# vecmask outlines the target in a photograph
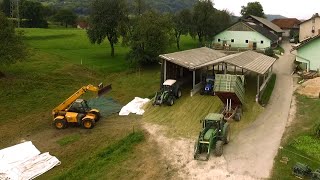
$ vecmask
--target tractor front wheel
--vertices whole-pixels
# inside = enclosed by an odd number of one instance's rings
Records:
[[[67,123],[65,119],[55,119],[54,122],[55,127],[58,129],[63,129],[67,127]]]
[[[223,153],[223,146],[224,142],[220,140],[216,142],[215,151],[215,156],[221,156]]]
[[[182,93],[180,89],[178,89],[177,94],[177,98],[180,98],[182,95]]]
[[[223,140],[224,144],[228,144],[230,140],[230,128],[229,124],[225,124],[224,132],[223,136]]]
[[[83,128],[88,129],[92,129],[94,126],[94,120],[90,119],[86,118],[88,119],[84,119],[82,122],[82,124]]]
[[[96,116],[95,121],[98,122],[100,120],[101,116],[100,112],[92,111],[92,115],[93,114]]]

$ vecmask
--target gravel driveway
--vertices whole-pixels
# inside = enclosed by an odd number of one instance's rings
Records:
[[[259,116],[255,122],[245,129],[241,131],[237,137],[225,147],[224,155],[227,162],[228,171],[232,174],[243,175],[247,175],[256,178],[269,178],[272,169],[274,157],[276,156],[286,124],[290,107],[293,89],[293,83],[291,75],[292,69],[292,64],[294,60],[294,55],[290,54],[291,45],[285,41],[282,46],[285,50],[285,54],[278,59],[274,66],[274,71],[277,75],[277,81],[271,98],[269,103],[266,107],[264,112]]]

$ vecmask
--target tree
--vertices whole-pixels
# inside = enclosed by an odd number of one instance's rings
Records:
[[[230,26],[231,22],[231,16],[232,14],[226,10],[218,11],[220,10],[216,11],[216,16],[215,14],[216,20],[216,22],[219,22],[215,25],[217,26],[216,29],[215,33],[221,32],[222,31],[228,27]]]
[[[192,15],[189,9],[184,9],[186,10],[183,10],[178,13],[173,15],[172,19],[173,23],[173,26],[176,42],[177,47],[180,51],[180,39],[181,35],[185,34],[189,34],[188,33],[190,29],[190,24],[192,17]]]
[[[170,20],[167,16],[151,11],[145,13],[141,16],[137,18],[131,34],[130,40],[130,44],[131,50],[128,55],[128,59],[135,65],[140,65],[153,63],[158,62],[158,56],[166,51],[170,45],[173,41],[172,27],[170,25]]]
[[[22,18],[27,19],[28,21],[27,27],[35,27],[46,28],[48,25],[46,21],[44,19],[43,7],[41,3],[37,2],[29,1],[25,1],[22,3],[21,12]]]
[[[214,9],[213,4],[210,0],[202,0],[204,1],[199,1],[194,5],[193,10],[193,16],[192,21],[193,27],[191,33],[192,37],[198,36],[199,42],[202,46],[204,40],[212,39],[214,35],[216,30],[216,26],[218,23],[216,20],[215,14],[216,10]]]
[[[134,5],[135,13],[138,15],[142,15],[145,11],[147,8],[146,2],[143,0],[134,0]]]
[[[89,19],[89,27],[87,34],[92,44],[96,44],[94,43],[101,44],[106,37],[110,43],[111,49],[111,56],[114,57],[114,45],[119,42],[120,32],[120,26],[123,22],[127,21],[128,17],[127,5],[125,0],[95,0],[92,5],[91,13]]]
[[[242,8],[241,11],[241,15],[244,17],[248,17],[246,16],[252,15],[265,18],[265,16],[263,8],[261,4],[259,3],[261,2],[250,2],[246,5],[248,6],[244,6],[240,7]]]
[[[14,27],[5,16],[4,14],[0,13],[0,40],[1,38],[0,45],[0,65],[7,65],[16,63],[16,62],[24,59],[27,54],[26,48],[22,41],[21,34],[16,34],[15,31]],[[2,73],[0,71],[0,77]]]
[[[4,14],[5,16],[10,17],[10,0],[3,0],[1,4],[0,5],[1,10]]]
[[[62,9],[58,11],[56,15],[54,15],[54,20],[60,22],[62,23],[60,24],[64,24],[67,29],[68,25],[73,25],[75,24],[77,19],[77,15],[72,11],[68,9]]]

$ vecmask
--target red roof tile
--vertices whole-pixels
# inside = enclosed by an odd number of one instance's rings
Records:
[[[299,27],[300,22],[301,23],[298,19],[294,18],[286,18],[284,19],[276,19],[272,20],[272,23],[276,24],[278,26],[282,29],[290,29],[296,27],[294,26]]]

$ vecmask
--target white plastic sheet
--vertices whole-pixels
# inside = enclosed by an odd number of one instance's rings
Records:
[[[145,112],[142,108],[144,105],[150,101],[150,99],[146,98],[144,99],[139,97],[135,97],[133,100],[123,107],[119,113],[120,116],[126,116],[130,114],[131,113],[137,114],[139,115],[143,115],[144,111]]]
[[[48,153],[40,154],[40,151],[33,145],[31,141],[29,141],[13,146],[0,150],[0,179],[13,180],[24,180],[33,179],[37,177],[51,169],[56,166],[60,164],[60,162],[56,157],[52,156]]]

